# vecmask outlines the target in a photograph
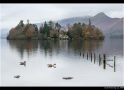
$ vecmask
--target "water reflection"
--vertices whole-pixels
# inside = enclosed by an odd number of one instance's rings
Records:
[[[20,54],[22,60],[24,53],[24,52],[28,52],[27,53],[29,57],[32,51],[33,52],[37,51],[38,47],[38,41],[36,40],[28,40],[30,41],[24,40],[8,40],[8,42],[11,48],[14,49],[16,49]]]
[[[44,40],[37,42],[39,43],[39,47],[41,51],[42,49],[45,54],[47,57],[47,53],[49,53],[51,57],[53,53],[53,51],[59,53],[60,45],[58,40],[51,40],[53,41],[49,40]]]
[[[82,41],[79,40],[75,41],[69,41],[68,46],[69,49],[73,49],[73,51],[80,52],[84,52],[85,53],[89,52],[93,52],[99,48],[102,47],[103,43],[103,41],[93,40],[88,40]]]
[[[30,54],[32,54],[36,53],[36,50],[37,52],[39,48],[41,50],[39,51],[45,52],[43,53],[47,56],[49,54],[51,56],[56,53],[57,54],[61,53],[72,54],[79,54],[81,52],[85,53],[86,52],[93,52],[99,48],[103,45],[103,41],[89,40],[91,41],[78,41],[80,40],[75,41],[61,40],[39,40],[41,41],[35,40],[29,40],[31,41],[23,40],[8,40],[8,42],[10,46],[12,49],[16,49],[20,54],[20,55],[22,59],[25,51],[28,55],[30,58]]]
[[[118,55],[122,55],[123,49],[123,39],[107,39],[109,40],[99,41],[77,41],[71,41],[65,40],[57,41],[47,40],[41,41],[43,40],[33,40],[29,41],[23,40],[2,40],[1,46],[2,54],[1,64],[2,70],[2,80],[3,85],[9,85],[7,84],[14,85],[28,85],[25,83],[32,83],[36,85],[50,85],[47,83],[53,83],[57,85],[59,82],[63,82],[65,86],[67,81],[62,79],[62,77],[75,77],[71,80],[72,84],[74,82],[79,82],[80,85],[96,85],[100,83],[100,85],[107,85],[109,81],[111,85],[122,85],[122,68],[123,58],[118,56]],[[12,77],[20,75],[22,77],[21,78],[17,80]],[[103,53],[107,54],[106,55],[106,61],[103,62]],[[47,67],[50,64],[52,64],[52,68]],[[53,67],[53,64],[56,64],[56,68]],[[108,58],[108,54],[112,54],[109,56]],[[26,64],[26,67],[22,66]],[[98,77],[96,78],[91,78],[93,77]],[[88,60],[87,57],[87,53],[88,55]],[[91,53],[92,51],[92,55],[91,57]],[[94,55],[95,53],[95,57],[94,59]],[[116,56],[116,58],[113,57]]]

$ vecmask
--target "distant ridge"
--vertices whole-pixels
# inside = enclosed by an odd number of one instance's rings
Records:
[[[73,25],[71,24],[77,23],[79,22],[88,24],[89,17],[91,20],[92,24],[96,26],[102,30],[105,35],[106,36],[110,37],[111,35],[114,36],[123,36],[123,20],[124,18],[112,18],[108,16],[103,12],[101,12],[97,14],[94,16],[90,16],[76,17],[67,18],[60,20],[54,22],[57,22],[62,25],[62,26],[66,28],[66,27],[68,24]],[[4,37],[6,37],[3,35],[7,35],[8,29],[3,31],[2,29],[0,32],[1,32],[1,36]],[[38,27],[39,28],[41,24],[42,23],[36,23],[36,24]]]
[[[78,17],[74,18],[76,17],[72,18],[68,18],[57,21],[62,25],[65,26],[68,24],[72,25],[73,24],[79,22],[88,24],[86,23],[88,23],[88,19],[90,18],[93,25],[94,25],[100,28],[106,36],[108,36],[113,35],[113,37],[115,33],[115,36],[118,31],[118,34],[116,35],[122,36],[123,34],[123,18],[112,18],[106,15],[105,13],[101,12],[97,14],[96,15],[91,17],[92,16],[86,17]]]

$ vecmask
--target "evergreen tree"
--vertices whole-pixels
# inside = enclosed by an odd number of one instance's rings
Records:
[[[45,33],[48,37],[49,35],[49,27],[47,23],[45,21],[43,29],[43,33]]]
[[[48,24],[49,24],[49,28],[50,30],[54,29],[54,23],[51,21],[49,21]]]
[[[23,20],[21,20],[20,19],[19,26],[23,27],[24,25]]]
[[[57,31],[58,29],[58,33],[60,31],[61,27],[61,26],[58,22],[55,24]]]

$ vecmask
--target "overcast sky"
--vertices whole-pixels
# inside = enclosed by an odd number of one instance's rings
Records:
[[[4,28],[13,27],[17,25],[20,20],[24,20],[24,22],[25,24],[28,18],[31,21],[29,22],[36,23],[43,22],[49,20],[59,20],[64,18],[73,17],[81,16],[85,16],[90,15],[88,16],[93,16],[100,12],[103,12],[111,17],[123,17],[123,6],[124,4],[0,4],[0,27],[1,25],[3,29]]]

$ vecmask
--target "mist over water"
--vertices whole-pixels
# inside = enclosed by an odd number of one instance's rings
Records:
[[[1,82],[3,86],[16,86],[32,85],[37,86],[57,86],[55,85],[62,86],[68,85],[87,86],[92,86],[97,85],[104,86],[123,85],[123,77],[122,73],[123,73],[122,67],[123,57],[123,39],[106,39],[102,41],[95,40],[85,41],[75,40],[77,41],[59,40],[29,40],[31,41],[23,40],[9,40],[1,39],[1,48],[0,46],[1,52]],[[103,62],[99,67],[99,58],[98,60],[99,53],[103,58],[103,54],[106,54],[107,59],[113,59],[114,56],[116,56],[116,72],[112,71],[114,69],[107,65],[105,70],[104,68],[103,70]],[[91,62],[91,59],[90,55],[91,53],[95,53],[96,57],[96,61],[95,62],[93,58]],[[56,64],[56,68],[48,68],[47,64]],[[73,77],[73,79],[71,80],[63,80],[62,77]],[[19,66],[19,62],[24,62],[22,61],[26,61],[26,66],[20,65]],[[18,79],[14,78],[15,75],[19,75],[22,76]],[[109,61],[111,62],[106,62],[113,66],[113,61]],[[87,61],[87,52],[89,56]],[[83,56],[84,53],[84,58]]]

